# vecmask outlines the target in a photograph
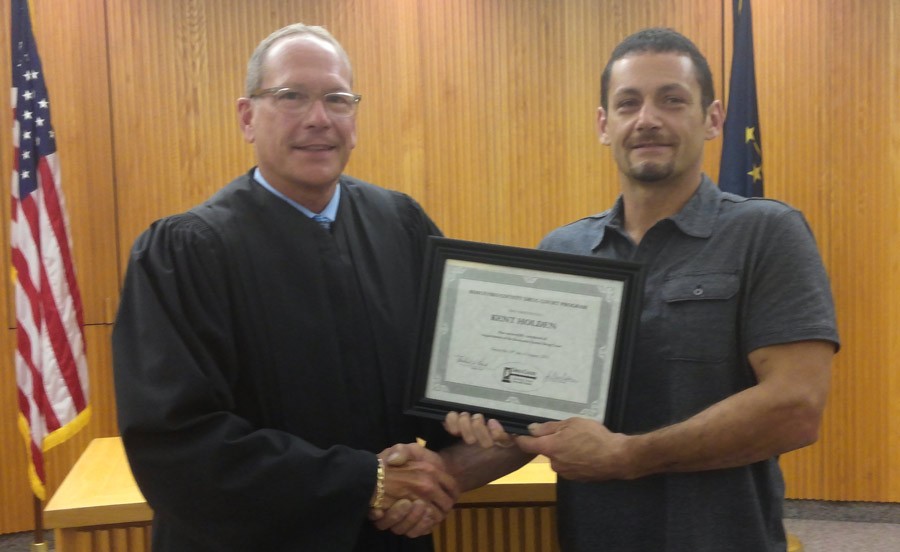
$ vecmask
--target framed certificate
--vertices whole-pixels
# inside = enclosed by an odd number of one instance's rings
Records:
[[[428,242],[414,374],[408,390],[407,413],[442,420],[448,411],[479,412],[502,423],[507,432],[525,434],[529,423],[564,419],[575,416],[591,418],[614,430],[620,425],[624,395],[643,288],[643,265],[594,257],[432,237]]]

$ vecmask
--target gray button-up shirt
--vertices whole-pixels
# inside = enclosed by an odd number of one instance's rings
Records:
[[[705,175],[697,191],[680,212],[655,224],[636,246],[625,232],[622,198],[609,210],[556,229],[539,244],[542,249],[639,262],[645,266],[644,295],[633,360],[628,371],[623,432],[646,432],[677,423],[757,382],[747,355],[760,347],[806,340],[838,341],[830,285],[813,236],[802,214],[784,203],[768,199],[746,198],[723,192]],[[667,474],[633,482],[582,485],[563,483],[560,488],[561,534],[567,550],[587,550],[596,545],[617,543],[615,550],[770,550],[773,542],[784,539],[781,517],[783,486],[776,460],[754,467],[689,474]],[[727,520],[736,508],[749,514],[740,530]],[[716,527],[692,532],[689,528],[705,518]],[[747,540],[747,548],[734,548],[735,534]],[[694,508],[700,492],[705,506],[702,515]],[[717,534],[736,530],[732,536],[716,541]],[[635,548],[618,546],[627,541],[645,544]]]

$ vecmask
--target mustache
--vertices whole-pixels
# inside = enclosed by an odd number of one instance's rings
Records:
[[[628,147],[632,148],[654,146],[669,146],[674,144],[674,141],[655,132],[639,135],[634,137],[627,142]]]
[[[644,147],[663,146],[669,146],[673,145],[671,142],[659,140],[642,140],[638,141],[628,142],[628,147],[633,149],[638,148]]]

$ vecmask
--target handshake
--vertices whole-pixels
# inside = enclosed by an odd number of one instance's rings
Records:
[[[378,455],[384,473],[373,495],[369,517],[379,530],[390,530],[396,534],[417,537],[431,533],[436,526],[443,521],[458,499],[461,492],[479,487],[506,473],[513,471],[528,461],[533,455],[515,448],[512,439],[495,420],[485,421],[483,415],[451,412],[444,420],[444,427],[450,434],[461,438],[460,442],[437,453],[414,443],[393,445]]]
[[[415,443],[395,445],[382,451],[378,456],[383,466],[383,477],[370,504],[377,502],[370,511],[369,517],[380,530],[390,530],[396,534],[417,537],[431,533],[437,525],[443,521],[460,496],[460,487],[455,477],[450,474],[442,456]]]

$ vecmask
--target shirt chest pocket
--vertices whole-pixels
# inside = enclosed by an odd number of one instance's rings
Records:
[[[740,283],[738,275],[733,272],[708,272],[669,276],[663,284],[661,291],[662,307],[668,333],[668,357],[672,359],[708,362],[717,362],[725,360],[737,352],[738,336],[738,294]]]

